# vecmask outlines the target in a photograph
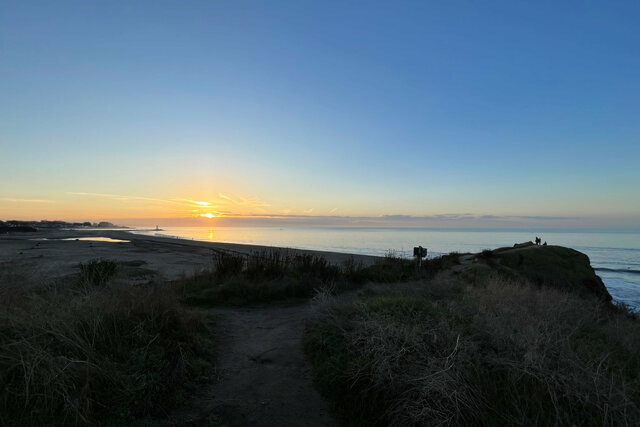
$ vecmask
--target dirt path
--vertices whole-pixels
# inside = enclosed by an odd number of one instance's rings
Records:
[[[276,306],[260,308],[219,308],[210,310],[216,323],[217,343],[217,373],[219,378],[207,392],[194,405],[199,413],[193,413],[189,416],[194,424],[200,424],[213,413],[227,426],[332,426],[336,425],[329,414],[326,402],[312,386],[311,368],[302,351],[302,339],[305,321],[311,315],[309,303],[292,306]],[[189,423],[189,418],[183,418],[183,422]]]

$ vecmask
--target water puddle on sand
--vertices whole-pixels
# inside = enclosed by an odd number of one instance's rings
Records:
[[[122,243],[129,243],[131,240],[126,240],[116,239],[105,237],[80,237],[76,238],[64,238],[60,239],[44,238],[31,239],[29,240],[44,241],[54,241],[58,240],[69,241],[90,241],[99,242]]]

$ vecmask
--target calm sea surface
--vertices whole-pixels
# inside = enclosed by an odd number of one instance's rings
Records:
[[[367,229],[313,228],[223,227],[173,227],[158,231],[133,231],[136,233],[197,240],[322,250],[357,254],[382,255],[391,250],[400,255],[409,256],[414,246],[421,245],[428,248],[430,257],[453,251],[472,252],[512,245],[517,242],[533,240],[537,235],[551,245],[559,245],[573,248],[588,255],[592,265],[603,280],[614,298],[640,310],[640,233],[601,233],[509,231],[458,231],[422,229]]]

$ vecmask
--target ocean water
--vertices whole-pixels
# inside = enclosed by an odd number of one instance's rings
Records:
[[[390,250],[401,256],[410,256],[414,246],[420,245],[429,249],[429,258],[454,251],[463,252],[472,252],[512,245],[517,242],[532,241],[537,235],[549,244],[570,247],[588,255],[597,273],[603,280],[615,300],[628,304],[640,310],[640,233],[563,232],[549,231],[442,230],[424,229],[320,228],[224,227],[173,227],[160,230],[137,230],[133,233],[198,240],[320,250],[371,255],[383,255]]]

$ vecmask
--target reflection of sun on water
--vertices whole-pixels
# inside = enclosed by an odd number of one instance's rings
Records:
[[[208,236],[209,240],[213,240],[214,233],[213,232],[213,228],[211,227],[210,226]]]

